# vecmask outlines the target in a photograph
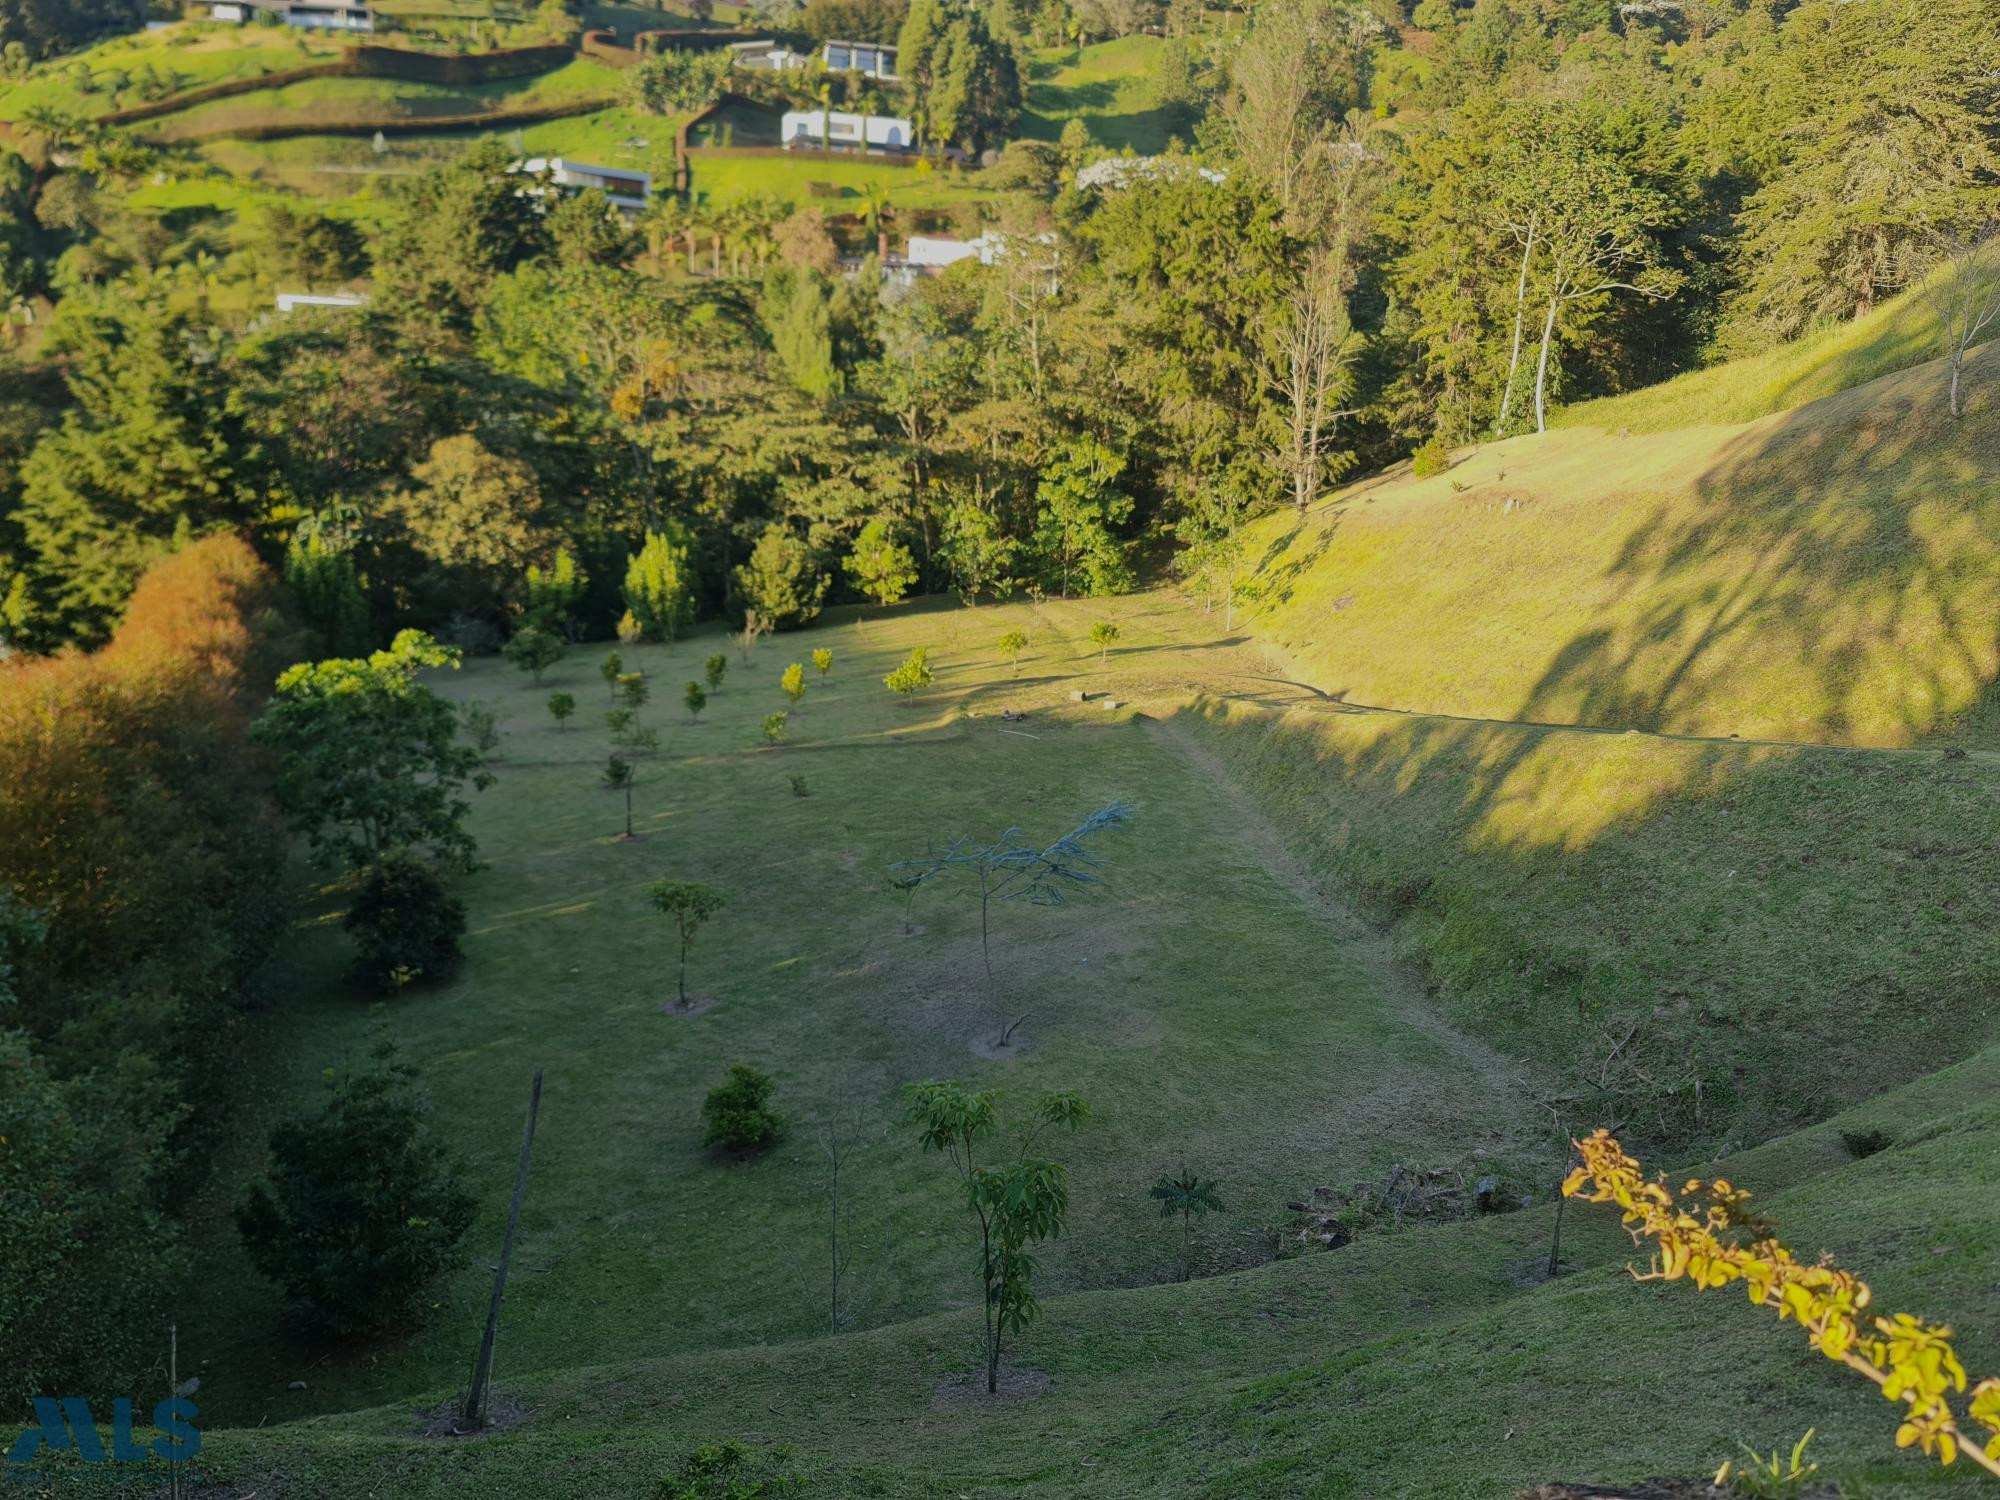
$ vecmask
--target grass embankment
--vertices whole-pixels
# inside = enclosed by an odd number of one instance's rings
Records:
[[[303,31],[183,23],[157,32],[143,32],[121,37],[77,53],[63,55],[38,65],[25,80],[0,84],[0,121],[16,121],[37,106],[71,117],[92,118],[144,102],[129,85],[115,92],[111,85],[120,75],[133,76],[150,67],[175,92],[334,61],[345,51],[345,43]],[[92,81],[87,88],[78,84],[84,70]]]
[[[1571,1210],[1563,1239],[1574,1274],[1538,1285],[1553,1213],[1547,1209],[1368,1238],[1347,1249],[1190,1284],[1084,1294],[1051,1301],[1023,1356],[1053,1380],[1047,1395],[995,1409],[934,1408],[933,1389],[972,1361],[977,1318],[963,1311],[833,1340],[515,1377],[508,1388],[530,1411],[522,1428],[468,1445],[416,1438],[419,1401],[258,1431],[209,1431],[202,1466],[254,1486],[343,1500],[392,1490],[409,1500],[469,1494],[651,1496],[694,1444],[739,1438],[754,1448],[760,1473],[794,1472],[805,1496],[956,1497],[1319,1497],[1387,1495],[1494,1500],[1551,1477],[1617,1483],[1655,1474],[1705,1475],[1747,1443],[1769,1452],[1814,1426],[1822,1482],[1877,1499],[1978,1492],[1979,1480],[1893,1448],[1894,1410],[1866,1383],[1806,1348],[1800,1334],[1729,1290],[1696,1295],[1686,1284],[1636,1287],[1622,1269],[1631,1251],[1607,1209]],[[1806,1258],[1827,1249],[1872,1281],[1879,1307],[1951,1318],[1974,1376],[2000,1369],[2000,1227],[1987,1209],[2000,1160],[2000,1052],[1990,1052],[1843,1118],[1727,1162]],[[1860,1160],[1842,1138],[1885,1129],[1892,1144]]]
[[[1136,35],[1081,48],[1046,49],[1030,60],[1024,105],[1017,133],[1024,139],[1056,140],[1070,118],[1081,118],[1096,143],[1114,150],[1130,149],[1139,154],[1157,154],[1176,135],[1187,142],[1195,122],[1185,109],[1159,103],[1151,75],[1162,41],[1155,36]]]
[[[1971,744],[2000,744],[1988,695],[2000,664],[2000,348],[1987,348],[1970,368],[1977,404],[1956,424],[1946,414],[1941,370],[1927,364],[1740,427],[1700,427],[1640,436],[1583,426],[1474,448],[1444,474],[1417,481],[1402,471],[1345,490],[1301,524],[1288,514],[1263,523],[1252,536],[1263,593],[1253,628],[1287,652],[1305,679],[1341,700],[1429,713],[1711,736],[1895,746],[1952,738]],[[1745,381],[1771,376],[1760,360]]]
[[[452,696],[493,703],[503,723],[497,785],[477,798],[473,826],[488,867],[462,884],[472,917],[465,974],[446,990],[410,992],[390,1007],[390,1025],[437,1095],[439,1125],[465,1152],[485,1207],[469,1264],[422,1333],[338,1360],[282,1342],[276,1302],[240,1262],[224,1212],[242,1171],[218,1188],[204,1308],[182,1310],[183,1358],[201,1360],[211,1420],[251,1422],[392,1399],[457,1380],[476,1340],[532,1066],[549,1075],[501,1362],[510,1380],[576,1363],[807,1339],[827,1329],[825,1167],[815,1131],[834,1124],[856,1151],[843,1174],[851,1268],[843,1325],[865,1328],[964,1305],[976,1295],[958,1187],[896,1124],[903,1083],[955,1075],[1027,1104],[1043,1088],[1076,1088],[1097,1116],[1062,1152],[1074,1164],[1074,1231],[1045,1257],[1049,1291],[1157,1282],[1172,1276],[1180,1241],[1145,1190],[1182,1161],[1220,1180],[1235,1213],[1205,1238],[1209,1266],[1255,1264],[1288,1200],[1318,1184],[1380,1180],[1396,1162],[1548,1177],[1555,1150],[1522,1069],[1440,1028],[1352,928],[1337,926],[1162,728],[1067,699],[1071,686],[1178,688],[1205,653],[1178,653],[1179,612],[1136,599],[1043,609],[916,610],[768,642],[730,675],[697,726],[680,705],[682,686],[721,640],[627,653],[649,675],[662,752],[639,762],[636,842],[621,843],[622,801],[599,786],[606,752],[598,649],[573,655],[538,689],[497,661],[442,680]],[[1121,796],[1138,807],[1129,829],[1105,836],[1106,884],[1056,911],[1008,903],[994,912],[995,1000],[980,972],[977,906],[961,883],[919,893],[909,938],[886,869],[964,834],[1052,839],[1093,808]],[[346,952],[332,892],[306,916],[284,973],[292,1071],[274,1070],[267,1107],[314,1096],[319,1071],[364,1047],[366,1002],[338,982]],[[791,1139],[750,1166],[711,1163],[699,1146],[701,1097],[740,1059],[775,1072]],[[667,1014],[678,948],[642,888],[663,876],[714,881],[730,904],[696,942],[691,983],[720,1002],[696,1018]],[[837,655],[831,679],[813,683],[780,749],[758,744],[783,665],[824,644]],[[939,686],[905,706],[879,680],[914,644],[934,646]],[[1087,638],[1090,620],[1115,611],[1127,623],[1108,670]],[[1027,1012],[1025,1051],[999,1061],[984,1054],[1004,1020]],[[1018,624],[1032,640],[1015,680],[991,643]],[[580,727],[559,731],[543,705],[555,687],[578,695]],[[1001,723],[1002,705],[1032,711],[1026,724]]]
[[[580,57],[561,67],[536,76],[485,83],[450,86],[377,78],[321,78],[200,104],[145,123],[141,130],[149,136],[170,142],[291,127],[302,133],[358,127],[360,123],[415,121],[545,109],[605,99],[619,91],[616,71],[592,59]]]

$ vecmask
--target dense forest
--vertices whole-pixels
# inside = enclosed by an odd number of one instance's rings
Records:
[[[525,192],[510,149],[490,140],[404,184],[378,222],[311,203],[253,209],[241,224],[149,214],[126,201],[166,149],[30,124],[0,151],[0,299],[54,309],[0,361],[0,709],[0,1004],[0,1136],[31,1147],[0,1159],[0,1357],[50,1387],[130,1366],[116,1336],[180,1274],[173,1224],[229,1092],[217,1083],[253,992],[285,841],[247,721],[284,660],[365,654],[412,626],[473,653],[498,649],[524,624],[581,638],[673,635],[700,617],[795,628],[837,600],[1115,593],[1167,571],[1215,602],[1250,585],[1243,527],[1268,510],[1311,507],[1352,474],[1543,426],[1559,405],[1634,387],[1869,311],[2000,215],[2000,91],[1992,0],[1419,0],[1267,0],[1224,25],[1192,3],[819,0],[789,20],[807,35],[900,37],[914,117],[980,166],[983,254],[932,278],[885,275],[877,253],[903,233],[893,220],[670,195],[630,223],[598,196]],[[1099,149],[1079,125],[1054,142],[1011,138],[1028,43],[1162,31],[1155,89],[1185,126],[1174,150],[1143,158]],[[0,41],[12,70],[141,19],[129,4],[0,0]],[[245,266],[295,287],[366,292],[366,306],[224,317],[209,292]],[[89,1317],[79,1313],[54,1265],[91,1268]],[[100,1162],[104,1180],[39,1191],[76,1159]],[[677,87],[658,67],[635,87]]]

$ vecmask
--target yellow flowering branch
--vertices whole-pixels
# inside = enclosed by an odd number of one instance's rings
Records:
[[[1873,1297],[1865,1282],[1826,1259],[1815,1265],[1803,1265],[1777,1240],[1775,1225],[1747,1209],[1751,1195],[1724,1179],[1687,1181],[1677,1195],[1662,1178],[1649,1181],[1607,1130],[1576,1143],[1583,1162],[1563,1183],[1564,1196],[1617,1205],[1635,1243],[1653,1242],[1650,1269],[1631,1272],[1638,1281],[1688,1279],[1701,1291],[1741,1281],[1750,1300],[1802,1325],[1813,1347],[1868,1378],[1904,1410],[1895,1438],[1899,1447],[1916,1446],[1948,1466],[1962,1456],[2000,1478],[2000,1378],[1988,1378],[1972,1388],[1963,1417],[1991,1433],[1983,1444],[1966,1432],[1950,1398],[1967,1392],[1967,1374],[1951,1344],[1951,1329],[1903,1314],[1872,1318],[1865,1332],[1860,1322]]]

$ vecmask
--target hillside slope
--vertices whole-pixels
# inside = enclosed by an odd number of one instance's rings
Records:
[[[201,1462],[234,1493],[325,1496],[655,1496],[697,1443],[742,1440],[758,1473],[797,1475],[802,1496],[948,1497],[1365,1496],[1505,1497],[1548,1477],[1626,1482],[1653,1473],[1704,1474],[1748,1441],[1768,1451],[1815,1425],[1823,1477],[1875,1497],[1963,1492],[1962,1479],[1892,1447],[1893,1413],[1876,1393],[1734,1293],[1633,1285],[1622,1268],[1631,1251],[1607,1210],[1571,1213],[1564,1252],[1575,1273],[1538,1285],[1552,1220],[1547,1209],[1365,1238],[1352,1247],[1201,1282],[1056,1298],[1026,1342],[1024,1361],[1052,1378],[1047,1395],[994,1408],[937,1403],[933,1391],[972,1362],[977,1323],[964,1311],[831,1340],[575,1371],[510,1387],[529,1415],[519,1429],[467,1444],[417,1437],[423,1401],[269,1429],[212,1433]],[[1983,1201],[2000,1164],[1999,1049],[1800,1136],[1730,1159],[1730,1176],[1757,1191],[1802,1253],[1825,1249],[1872,1280],[1882,1307],[1952,1317],[1975,1376],[2000,1366],[2000,1233]],[[1844,1143],[1874,1130],[1890,1144],[1861,1159]]]
[[[1472,449],[1446,473],[1419,481],[1402,471],[1344,490],[1308,517],[1273,517],[1253,537],[1261,597],[1251,625],[1288,655],[1300,677],[1341,701],[1484,719],[1589,725],[1701,736],[1895,746],[1942,738],[1994,742],[1990,695],[2000,664],[2000,354],[1990,346],[1973,360],[1974,407],[1958,423],[1946,414],[1938,365],[1924,364],[1757,421],[1636,435],[1581,426]]]

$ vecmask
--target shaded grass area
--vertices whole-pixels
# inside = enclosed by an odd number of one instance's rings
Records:
[[[1162,39],[1140,34],[1076,49],[1048,49],[1036,55],[1030,65],[1018,135],[1025,139],[1056,140],[1070,118],[1081,118],[1097,144],[1116,150],[1130,149],[1139,154],[1157,154],[1174,136],[1189,140],[1195,120],[1185,109],[1159,103],[1150,76]]]
[[[679,706],[682,685],[718,640],[627,653],[649,676],[662,750],[638,765],[637,842],[620,842],[622,802],[598,784],[606,751],[596,651],[573,655],[538,689],[497,661],[442,679],[452,696],[492,703],[504,729],[495,786],[478,799],[473,823],[487,867],[461,887],[472,916],[465,973],[446,990],[409,992],[390,1006],[389,1025],[436,1095],[439,1125],[464,1152],[484,1206],[469,1264],[412,1336],[336,1353],[276,1337],[278,1307],[238,1258],[225,1213],[248,1162],[216,1189],[199,1305],[182,1311],[183,1356],[204,1360],[204,1411],[243,1424],[389,1399],[460,1379],[481,1315],[531,1068],[549,1072],[500,1365],[510,1380],[578,1362],[807,1340],[828,1328],[822,1125],[857,1148],[843,1175],[853,1267],[843,1292],[843,1326],[861,1329],[964,1305],[976,1297],[957,1189],[896,1123],[902,1083],[936,1075],[1001,1088],[1021,1106],[1048,1087],[1078,1089],[1097,1116],[1062,1152],[1075,1168],[1073,1232],[1045,1256],[1049,1292],[1157,1282],[1173,1275],[1180,1241],[1145,1190],[1183,1160],[1222,1181],[1235,1213],[1204,1238],[1203,1263],[1218,1269],[1261,1261],[1286,1201],[1320,1182],[1379,1180],[1394,1163],[1548,1175],[1553,1153],[1524,1069],[1441,1028],[1294,884],[1157,726],[1067,699],[1072,684],[1150,690],[1201,668],[1176,611],[1146,598],[1035,609],[907,610],[770,641],[730,675],[697,726]],[[1138,806],[1130,829],[1106,838],[1107,885],[1056,911],[1007,903],[993,914],[997,997],[981,977],[977,907],[962,887],[922,891],[908,938],[886,867],[964,834],[1052,839],[1092,808],[1122,796]],[[269,1080],[265,1116],[366,1045],[367,1002],[342,984],[341,890],[326,889],[306,912],[279,974],[291,1075]],[[700,1148],[699,1100],[737,1060],[774,1072],[791,1137],[752,1163],[710,1162]],[[665,1014],[678,949],[643,888],[662,876],[713,881],[730,903],[696,944],[690,984],[719,1002],[696,1019]],[[756,743],[784,664],[823,644],[836,652],[832,678],[811,685],[779,749]],[[904,706],[878,680],[912,645],[928,643],[941,676],[936,690]],[[1125,621],[1119,654],[1101,669],[1087,624],[1109,612]],[[989,1044],[1003,1021],[1026,1013],[1024,1052],[995,1061]],[[579,697],[581,727],[559,731],[543,706],[558,686]],[[1015,680],[992,642],[1017,623],[1032,639]]]
[[[1187,720],[1298,842],[1312,871],[1394,929],[1399,950],[1424,965],[1449,1012],[1482,1035],[1565,1073],[1565,1094],[1612,1086],[1635,1130],[1676,1138],[1752,1142],[1866,1099],[1995,1040],[2000,982],[2000,758],[1783,749],[1429,720],[1312,705],[1280,710],[1244,703],[1208,703]]]
[[[1429,480],[1398,473],[1349,488],[1302,523],[1289,514],[1266,521],[1252,534],[1261,592],[1254,623],[1321,690],[1356,703],[1478,718],[1595,725],[1706,736],[1898,746],[1936,738],[1995,744],[1992,691],[2000,661],[2000,351],[1985,349],[1970,364],[1978,407],[1956,424],[1946,414],[1941,371],[1927,364],[1749,425],[1630,436],[1577,428],[1480,447]]]
[[[858,210],[865,188],[881,189],[892,204],[926,210],[988,197],[976,173],[927,168],[909,161],[802,151],[782,157],[701,155],[691,157],[692,189],[704,202],[721,202],[756,195],[800,206],[810,205],[834,212]],[[830,198],[812,189],[815,183],[837,188],[841,196]]]
[[[1547,1255],[1551,1210],[1365,1238],[1349,1249],[1184,1285],[1079,1294],[1051,1303],[1024,1355],[1053,1378],[1048,1396],[994,1410],[933,1410],[934,1384],[970,1362],[977,1327],[964,1313],[808,1344],[582,1369],[514,1385],[533,1415],[521,1429],[451,1448],[413,1439],[415,1403],[255,1432],[213,1432],[203,1460],[213,1471],[337,1500],[391,1488],[409,1498],[468,1494],[650,1496],[695,1443],[737,1438],[751,1445],[758,1473],[798,1475],[806,1496],[1424,1496],[1490,1500],[1551,1477],[1612,1483],[1654,1474],[1707,1475],[1742,1444],[1786,1448],[1810,1425],[1824,1482],[1878,1498],[1978,1492],[1978,1481],[1893,1448],[1894,1411],[1868,1385],[1806,1348],[1798,1332],[1731,1293],[1633,1285],[1622,1268],[1631,1251],[1606,1210],[1572,1210],[1564,1243],[1573,1274],[1537,1285],[1531,1269]],[[1879,1307],[1952,1318],[1975,1377],[2000,1365],[2000,1228],[1983,1206],[2000,1161],[2000,1053],[1990,1052],[1857,1114],[1728,1162],[1730,1177],[1757,1192],[1804,1257],[1826,1249],[1873,1282]],[[1889,1148],[1857,1161],[1839,1133],[1885,1119],[1896,1126]]]

